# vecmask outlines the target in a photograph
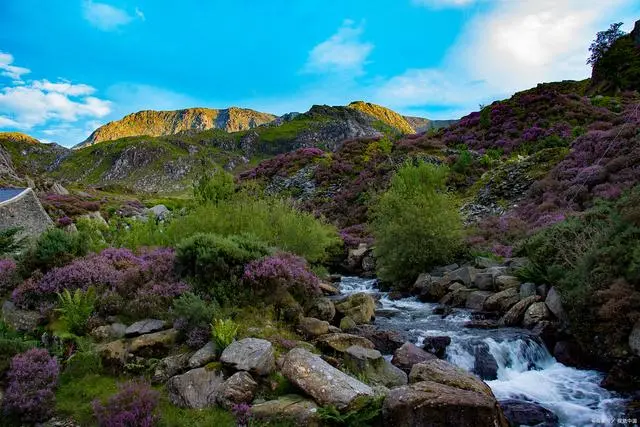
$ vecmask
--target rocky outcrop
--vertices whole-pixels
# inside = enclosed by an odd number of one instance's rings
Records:
[[[276,118],[276,116],[247,109],[231,107],[232,108],[220,110],[204,108],[194,108],[171,111],[159,111],[147,110],[127,115],[123,119],[111,122],[98,128],[83,142],[79,144],[74,148],[82,148],[102,142],[126,137],[143,135],[154,136],[172,135],[185,131],[202,131],[210,129],[220,129],[230,132],[247,130],[272,121]]]
[[[352,408],[364,398],[374,397],[374,389],[333,367],[319,357],[302,348],[295,348],[287,353],[284,357],[281,369],[286,378],[310,396],[320,405],[333,405],[339,410],[344,411]]]
[[[518,302],[500,319],[499,324],[506,326],[513,326],[517,325],[521,323],[526,312],[529,307],[533,304],[540,301],[542,297],[535,295],[537,296],[532,296]]]
[[[222,353],[220,360],[223,364],[227,365],[236,370],[251,372],[257,375],[262,376],[270,374],[275,368],[275,363],[274,350],[272,344],[268,341],[262,339],[252,338],[246,338],[239,341],[236,341],[229,345]]]

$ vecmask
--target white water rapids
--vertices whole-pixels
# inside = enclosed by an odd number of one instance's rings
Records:
[[[446,351],[446,360],[471,372],[475,365],[474,347],[485,346],[498,364],[497,379],[486,382],[492,389],[498,400],[516,399],[534,402],[552,411],[557,415],[562,426],[612,425],[611,419],[624,415],[624,400],[613,393],[599,386],[604,375],[596,371],[582,370],[566,366],[556,361],[539,339],[531,335],[528,330],[515,328],[485,329],[464,328],[464,324],[471,319],[472,312],[465,309],[455,309],[447,317],[432,313],[437,304],[420,303],[415,297],[393,301],[376,289],[376,281],[353,277],[343,277],[340,288],[343,294],[362,292],[381,294],[382,316],[377,316],[375,324],[384,329],[400,331],[420,347],[427,336],[449,336],[452,340]]]

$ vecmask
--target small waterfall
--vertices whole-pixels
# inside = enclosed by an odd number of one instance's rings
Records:
[[[423,346],[425,339],[430,336],[449,336],[452,340],[446,352],[447,361],[473,373],[479,368],[489,368],[494,379],[485,380],[499,400],[516,399],[531,401],[541,405],[554,412],[558,416],[562,426],[575,426],[602,425],[605,420],[608,424],[613,416],[620,417],[624,412],[624,400],[599,386],[603,376],[600,372],[571,368],[557,362],[538,338],[531,335],[530,331],[516,328],[484,329],[465,328],[465,323],[473,318],[471,312],[465,309],[454,309],[445,317],[433,313],[437,304],[422,303],[415,298],[390,300],[387,294],[381,293],[380,303],[385,311],[395,312],[393,316],[379,317],[375,322],[384,328],[402,331],[418,346]],[[341,290],[345,295],[360,292],[380,293],[376,288],[376,281],[345,276],[341,283]]]

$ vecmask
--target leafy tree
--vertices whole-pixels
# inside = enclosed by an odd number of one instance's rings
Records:
[[[611,24],[608,30],[598,32],[595,39],[589,48],[591,54],[587,62],[587,64],[594,66],[601,60],[605,53],[609,50],[616,40],[625,35],[624,31],[620,30],[620,27],[624,24],[621,22]]]
[[[416,165],[408,163],[401,167],[392,179],[389,190],[383,194],[373,209],[372,231],[376,240],[375,252],[379,277],[386,281],[402,284],[412,281],[422,272],[435,265],[448,262],[453,258],[461,247],[462,237],[462,225],[455,201],[446,189],[447,168],[421,162]]]
[[[200,204],[211,203],[217,204],[221,201],[229,199],[235,191],[235,185],[233,176],[229,173],[223,170],[216,170],[212,173],[204,173],[198,178],[194,184],[194,197]]]

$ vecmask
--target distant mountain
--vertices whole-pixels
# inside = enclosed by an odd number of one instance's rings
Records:
[[[26,134],[15,132],[0,132],[0,186],[21,186],[29,184],[27,177],[40,179],[44,178],[56,168],[65,157],[71,154],[71,150],[56,144],[45,144]]]
[[[374,104],[361,101],[356,101],[349,104],[348,108],[356,109],[376,118],[390,126],[399,130],[405,134],[409,134],[416,133],[416,129],[401,115],[390,109]]]
[[[403,116],[406,121],[412,126],[416,133],[421,133],[427,131],[431,129],[438,129],[447,127],[452,125],[460,121],[456,119],[446,120],[432,120],[420,117]]]
[[[172,111],[161,111],[147,110],[127,115],[123,119],[111,122],[97,129],[83,142],[73,148],[79,148],[88,146],[105,141],[114,140],[125,137],[140,136],[163,136],[176,134],[185,131],[202,131],[212,129],[220,129],[229,132],[236,132],[251,129],[274,120],[276,116],[271,114],[259,112],[255,110],[232,107],[227,109],[192,108]]]
[[[8,140],[22,142],[30,144],[40,144],[40,141],[26,134],[19,132],[0,132],[0,140]]]

